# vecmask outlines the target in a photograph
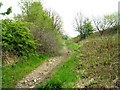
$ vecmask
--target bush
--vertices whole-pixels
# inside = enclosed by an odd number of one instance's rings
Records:
[[[93,34],[94,29],[92,23],[89,19],[89,18],[84,17],[81,13],[79,15],[78,13],[76,17],[75,18],[74,25],[75,31],[77,31],[79,33],[80,39],[84,39],[91,34]]]
[[[45,53],[49,54],[53,56],[55,55],[59,55],[60,53],[60,51],[62,47],[62,42],[63,44],[62,39],[61,32],[62,26],[62,22],[58,14],[51,11],[44,10],[42,5],[41,2],[37,1],[31,1],[33,2],[25,1],[20,3],[21,7],[22,13],[21,15],[17,15],[15,18],[16,20],[20,20],[29,22],[28,28],[29,28],[31,32],[34,37],[34,38],[40,46],[37,46],[37,51],[39,51],[41,53]]]
[[[30,33],[29,30],[26,26],[26,24],[20,21],[15,21],[7,19],[6,20],[2,20],[2,45],[3,53],[7,52],[5,51],[11,52],[18,55],[18,56],[23,55],[26,53],[27,54],[29,53],[27,52],[31,52],[36,48],[36,44],[34,40],[33,41],[33,37]]]

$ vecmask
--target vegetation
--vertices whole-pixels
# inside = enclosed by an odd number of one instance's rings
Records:
[[[38,88],[74,88],[78,87],[79,88],[116,88],[120,87],[120,83],[118,75],[118,46],[117,27],[118,29],[117,20],[117,16],[115,13],[91,20],[80,13],[75,18],[74,25],[74,29],[80,33],[77,37],[70,39],[67,35],[63,35],[63,30],[62,25],[63,23],[59,15],[55,11],[49,10],[44,10],[42,5],[40,1],[26,0],[21,0],[20,5],[22,12],[21,14],[15,15],[13,19],[6,19],[0,20],[0,24],[2,25],[2,42],[0,42],[2,46],[2,58],[3,56],[2,64],[3,62],[2,71],[3,76],[2,79],[2,84],[3,88],[13,88],[17,83],[19,81],[26,75],[32,71],[52,56],[59,56],[64,54],[65,51],[71,54],[68,59],[55,70],[50,76],[50,78],[36,86]],[[12,11],[11,6],[6,12],[0,13],[2,15],[9,15]],[[3,5],[0,3],[0,7]],[[68,52],[67,48],[69,49]]]
[[[88,36],[93,33],[93,27],[91,22],[88,18],[84,17],[81,13],[79,14],[77,14],[77,16],[75,18],[74,26],[75,30],[79,32],[79,35],[81,39],[84,39]]]
[[[24,23],[20,21],[14,21],[7,19],[3,20],[2,21],[2,42],[3,40],[2,45],[3,49],[2,49],[3,51],[3,59],[5,59],[5,56],[4,55],[7,55],[7,52],[15,54],[19,56],[27,54],[34,51],[36,47],[36,43],[28,28],[26,27],[25,23]]]
[[[100,35],[102,35],[105,30],[109,28],[111,28],[118,25],[118,21],[117,17],[118,17],[117,13],[112,13],[114,14],[104,15],[103,17],[95,18],[93,20],[95,27],[96,28],[99,33],[100,31]]]
[[[2,83],[4,88],[14,87],[18,81],[37,67],[44,61],[47,60],[48,57],[58,55],[60,54],[60,49],[62,49],[62,36],[60,31],[62,26],[62,24],[56,23],[57,19],[55,16],[54,21],[53,20],[53,15],[52,18],[48,11],[43,10],[42,4],[40,2],[36,1],[32,1],[32,2],[24,0],[20,2],[20,6],[21,4],[22,14],[16,15],[13,20],[9,19],[0,20],[1,21],[2,29],[2,42],[1,42],[3,54],[2,53],[3,61],[2,59],[3,67],[2,69],[3,71],[2,75],[3,73]],[[60,22],[60,18],[59,16],[59,20]]]
[[[79,48],[78,48],[77,52],[79,52],[83,55],[79,55],[78,53],[78,58],[76,59],[80,60],[80,62],[84,71],[84,79],[90,80],[93,79],[93,83],[92,81],[89,85],[87,85],[88,88],[92,87],[97,88],[115,88],[117,83],[118,78],[117,74],[118,76],[118,56],[117,49],[118,51],[117,40],[117,34],[115,34],[113,35],[105,37],[107,36],[100,37],[103,39],[98,38],[94,39],[91,39],[91,41],[86,43],[85,45]]]
[[[43,8],[40,2],[38,1],[31,2],[29,1],[25,1],[23,0],[20,4],[22,12],[22,15],[19,15],[15,17],[15,19],[29,22],[30,24],[29,23],[28,27],[33,35],[35,40],[37,40],[37,43],[42,45],[37,47],[37,51],[41,52],[42,53],[46,53],[50,54],[55,55],[59,54],[59,51],[62,47],[62,38],[61,33],[60,31],[62,26],[62,22],[58,14],[56,13],[51,12],[53,11],[47,11],[43,10]]]
[[[35,52],[53,55],[51,56],[60,54],[60,49],[61,49],[63,45],[62,40],[62,36],[60,31],[62,26],[62,24],[59,15],[55,14],[57,13],[52,13],[52,11],[47,11],[43,10],[43,8],[41,2],[37,1],[30,1],[22,0],[20,3],[22,14],[17,15],[13,18],[16,20],[8,20],[10,19],[1,20],[2,24],[2,39],[3,53],[3,57],[4,61],[8,62],[10,60],[5,60],[8,59],[12,55],[17,57],[29,55],[29,53],[35,53]]]
[[[76,79],[77,74],[75,72],[74,74],[73,68],[76,64],[78,62],[73,61],[75,60],[75,56],[71,56],[64,64],[59,67],[61,68],[58,68],[56,72],[54,72],[56,73],[52,75],[51,79],[44,83],[45,84],[41,84],[37,87],[40,88],[69,88],[67,87],[72,88],[73,84],[73,81],[77,80]]]
[[[77,76],[81,77],[81,74],[79,73],[74,72],[74,69],[77,63],[79,63],[78,59],[77,61],[76,58],[76,54],[78,53],[74,52],[73,55],[68,58],[64,64],[59,66],[56,72],[52,74],[50,80],[48,80],[45,82],[41,84],[37,85],[38,89],[41,88],[60,88],[58,89],[63,88],[73,88],[74,84],[75,80],[76,82]],[[79,47],[83,45],[83,43],[78,44],[74,44],[76,43],[70,45],[70,41],[67,41],[67,45],[70,50],[73,51],[77,49]]]
[[[2,79],[2,87],[5,88],[11,88],[15,87],[15,86],[19,80],[20,80],[30,72],[32,71],[40,65],[41,65],[46,59],[47,61],[49,56],[44,54],[45,55],[41,54],[37,54],[38,53],[34,54],[30,54],[28,57],[24,56],[22,58],[18,58],[13,64],[6,65],[2,67],[2,74],[3,72]]]
[[[1,12],[0,14],[3,15],[9,15],[12,11],[12,7],[9,7],[5,12]],[[0,9],[2,5],[3,5],[1,1],[0,4]]]
[[[112,29],[112,34],[108,34],[110,30],[106,30],[103,36],[97,37],[97,33],[94,34],[94,37],[89,36],[89,37],[82,41],[78,43],[75,43],[71,42],[74,40],[69,40],[69,42],[67,42],[67,46],[74,52],[72,56],[70,56],[68,60],[62,65],[61,65],[53,75],[51,75],[51,78],[45,82],[44,82],[36,87],[41,88],[72,88],[76,87],[81,88],[112,88],[119,87],[118,72],[118,54],[117,49],[118,51],[117,40],[117,31],[114,29]],[[73,44],[70,45],[70,43],[73,43]],[[89,83],[87,82],[92,81]]]

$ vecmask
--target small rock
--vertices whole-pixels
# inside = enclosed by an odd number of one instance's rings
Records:
[[[39,81],[41,78],[38,78]]]
[[[51,64],[52,64],[52,62],[48,62]]]
[[[28,84],[29,86],[33,86],[31,85],[34,83],[30,82]]]
[[[25,80],[24,83],[27,83],[27,80]]]
[[[20,81],[21,84],[22,82],[22,84],[26,82],[22,81]]]
[[[34,82],[38,81],[36,80],[35,78]]]
[[[29,87],[32,88],[34,88],[34,86]]]

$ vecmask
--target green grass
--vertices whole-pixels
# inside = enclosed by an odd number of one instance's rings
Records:
[[[78,43],[74,43],[70,41],[67,41],[66,43],[68,47],[73,53],[73,55],[69,57],[67,61],[57,69],[57,71],[52,75],[50,79],[38,85],[37,88],[70,88],[77,87],[77,85],[79,82],[80,81],[85,82],[94,78],[93,82],[92,82],[88,85],[85,87],[99,88],[106,87],[110,88],[111,86],[115,87],[117,84],[118,83],[119,85],[119,81],[118,79],[115,83],[114,81],[118,78],[118,38],[116,33],[110,34],[109,36],[109,34],[101,36],[91,37],[86,38],[85,40],[81,41]]]
[[[68,58],[68,60],[66,60],[66,62],[60,66],[57,70],[52,76],[50,80],[48,80],[45,82],[41,84],[37,85],[37,88],[68,88],[66,87],[72,88],[74,85],[75,80],[76,82],[77,76],[81,76],[81,74],[76,72],[74,72],[75,67],[76,69],[76,65],[78,62],[76,59],[76,53],[73,54],[73,55]],[[80,45],[75,44],[71,45],[69,44],[67,45],[68,47],[69,48],[73,51],[82,45],[82,43],[78,44]]]
[[[83,42],[81,43],[82,42],[78,43],[73,43],[72,40],[68,40],[70,41],[66,41],[66,45],[70,51],[71,50],[73,52],[78,49],[78,47],[82,46],[84,43]]]
[[[92,82],[88,85],[85,87],[99,88],[106,87],[110,88],[111,86],[115,87],[118,83],[119,85],[119,81],[114,82],[118,76],[118,39],[117,34],[114,33],[113,35],[112,32],[109,36],[109,34],[101,36],[95,36],[89,37],[77,43],[73,43],[72,40],[66,42],[67,47],[72,51],[72,55],[67,59],[65,63],[59,66],[55,72],[51,75],[50,79],[49,79],[42,83],[37,85],[36,87],[39,89],[40,88],[70,88],[77,87],[77,83],[79,83],[79,81],[85,82],[85,80],[87,81],[93,78],[94,78],[93,82]],[[42,63],[44,60],[48,58],[48,56],[46,55],[33,55],[28,58],[24,59],[12,65],[7,66],[3,67],[3,88],[6,87],[14,87],[17,81],[18,81],[21,79],[27,74]]]
[[[12,88],[16,85],[17,81],[21,80],[22,78],[37,67],[41,64],[42,64],[43,61],[47,60],[49,56],[47,55],[43,55],[41,54],[37,55],[39,54],[34,54],[28,57],[22,57],[22,58],[18,60],[19,61],[11,65],[4,66],[2,69],[2,87],[5,88]]]
[[[57,88],[68,87],[72,87],[73,81],[77,80],[76,79],[76,73],[74,73],[73,69],[76,63],[77,62],[74,62],[75,55],[73,56],[71,56],[64,64],[60,66],[54,74],[53,74],[51,79],[42,84],[40,84],[36,87],[41,88]]]

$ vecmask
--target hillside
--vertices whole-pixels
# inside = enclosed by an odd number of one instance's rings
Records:
[[[86,78],[88,80],[86,81],[93,80],[86,86],[89,87],[96,87],[112,88],[116,86],[118,79],[118,49],[117,34],[113,33],[112,35],[111,31],[107,32],[107,30],[103,36],[88,38],[85,40],[87,41],[83,46],[79,47],[77,47],[79,48],[75,51],[79,53],[75,56],[78,57],[75,59],[80,60],[80,62],[77,66],[76,70],[79,71],[80,68],[83,68],[83,83]],[[77,83],[77,87],[80,87],[81,85],[81,79],[80,77]],[[83,66],[80,66],[81,65]]]
[[[68,16],[74,15],[72,13],[71,15],[66,11],[70,11],[65,8],[66,12],[62,13],[61,14],[51,8],[45,8],[41,0],[21,0],[18,1],[21,13],[17,14],[10,18],[5,17],[13,12],[12,7],[5,8],[8,9],[0,13],[0,15],[5,18],[0,18],[1,32],[1,37],[0,46],[2,46],[1,55],[1,75],[2,75],[0,83],[2,84],[0,88],[35,88],[39,89],[44,88],[58,88],[56,89],[65,88],[120,88],[120,83],[118,69],[119,69],[118,64],[118,56],[120,55],[118,51],[118,47],[119,43],[118,38],[118,12],[115,12],[101,16],[97,16],[92,18],[88,17],[87,11],[85,15],[80,12],[76,13],[73,19]],[[70,38],[69,36],[74,36],[75,33],[80,35],[74,38]],[[63,18],[67,14],[68,21]],[[65,24],[68,25],[70,19],[71,25],[66,27]],[[2,7],[3,3],[1,0],[0,4],[0,8]],[[73,29],[73,32],[69,31]],[[61,6],[62,5],[56,5]],[[61,16],[63,14],[62,18]]]
[[[71,49],[72,53],[73,53],[65,63],[59,67],[57,71],[52,75],[50,79],[43,83],[38,85],[39,88],[47,88],[45,87],[54,88],[91,88],[118,88],[120,84],[119,80],[118,79],[118,40],[117,42],[118,38],[117,30],[115,28],[113,29],[106,30],[102,36],[97,32],[83,40],[82,40],[77,43],[74,42],[79,38],[77,37],[72,39],[68,41],[66,41],[66,43],[69,49]]]

